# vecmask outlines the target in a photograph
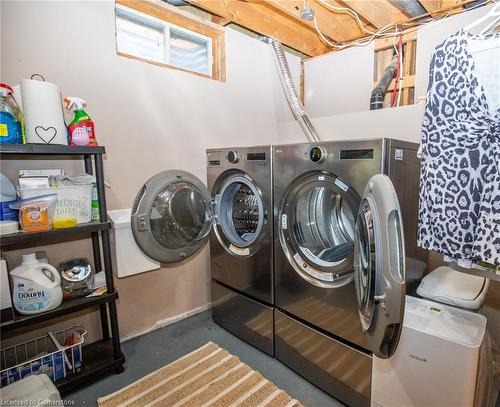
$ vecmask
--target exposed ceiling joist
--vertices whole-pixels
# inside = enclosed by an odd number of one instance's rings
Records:
[[[433,16],[434,15],[439,11],[445,8],[448,8],[461,3],[461,0],[419,0],[421,4],[426,10],[429,13]]]
[[[333,13],[328,9],[319,6],[317,2],[310,0],[305,5],[313,8],[318,26],[324,35],[336,41],[343,41],[350,40],[354,38],[361,37],[363,34],[352,17],[343,13]],[[315,25],[313,21],[309,20],[305,20],[301,18],[301,12],[304,7],[304,0],[265,0],[265,3],[277,10],[307,25],[315,30]]]
[[[356,12],[360,16],[377,28],[381,28],[389,24],[401,22],[407,19],[407,16],[400,10],[392,4],[385,0],[366,0],[362,1],[358,0],[342,0],[342,3]]]
[[[259,2],[248,2],[236,0],[188,0],[193,5],[199,7],[230,21],[240,25],[258,33],[278,39],[284,44],[301,52],[309,56],[315,56],[320,55],[330,50],[321,40],[317,33],[301,22],[295,21],[280,13],[272,12],[266,4]]]
[[[221,17],[217,15],[212,15],[212,22],[213,22],[220,25],[224,26],[230,23],[231,21],[227,18]]]

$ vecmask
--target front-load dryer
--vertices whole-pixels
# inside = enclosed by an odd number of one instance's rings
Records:
[[[273,157],[275,222],[275,353],[276,357],[330,394],[349,405],[368,405],[370,398],[372,353],[384,358],[390,357],[397,345],[403,319],[405,291],[405,268],[425,268],[425,254],[416,248],[416,226],[418,197],[419,161],[416,155],[418,145],[390,139],[329,142],[275,146]]]
[[[132,231],[139,246],[150,258],[163,263],[173,263],[187,260],[210,240],[210,255],[212,306],[212,314],[214,321],[234,334],[267,353],[273,355],[273,299],[272,184],[271,146],[215,149],[207,150],[207,188],[201,180],[192,174],[179,170],[172,170],[159,173],[146,182],[136,198],[132,212]]]

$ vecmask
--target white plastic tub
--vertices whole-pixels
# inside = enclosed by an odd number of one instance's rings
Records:
[[[56,207],[55,218],[56,219],[64,217],[76,217],[78,224],[83,223],[91,222],[92,198],[92,185],[83,185],[81,186],[65,186],[49,188],[36,188],[18,189],[18,193],[22,199],[30,198],[42,195],[57,193],[58,199]]]
[[[144,254],[137,245],[133,236],[131,225],[131,209],[119,209],[117,210],[108,210],[108,215],[111,219],[114,231],[114,236],[116,256],[116,267],[113,268],[115,276],[119,278],[125,277],[157,269],[161,267],[159,262],[154,261]]]

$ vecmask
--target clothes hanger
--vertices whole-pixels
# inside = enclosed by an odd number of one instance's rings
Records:
[[[468,32],[473,28],[482,23],[488,20],[493,17],[495,18],[492,26],[492,23],[488,24],[486,28],[481,31],[484,31],[493,28],[498,22],[498,18],[500,18],[500,3],[496,3],[489,11],[488,13],[487,13],[470,24],[464,27],[464,30]]]
[[[484,35],[496,27],[500,24],[500,16],[495,19],[482,30],[481,29],[480,35]]]

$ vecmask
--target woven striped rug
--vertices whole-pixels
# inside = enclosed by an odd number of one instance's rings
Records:
[[[145,407],[154,406],[182,407],[220,406],[301,407],[301,403],[291,397],[284,391],[279,389],[271,382],[242,362],[236,357],[214,343],[210,342],[202,347],[110,395],[98,399],[98,407],[129,406]]]

